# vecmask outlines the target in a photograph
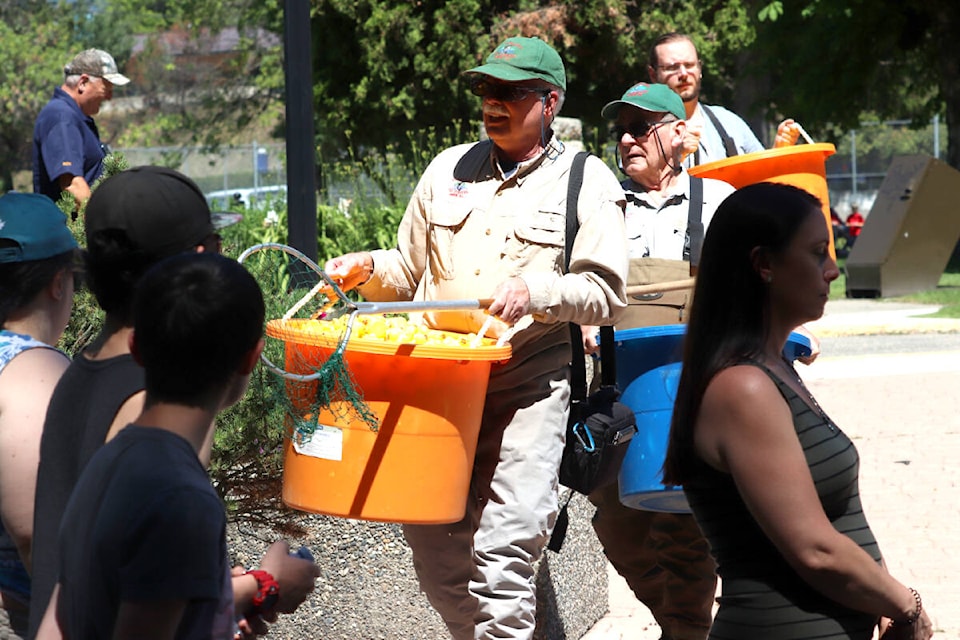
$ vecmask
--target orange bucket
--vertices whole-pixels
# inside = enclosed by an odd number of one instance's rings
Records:
[[[379,425],[377,432],[350,412],[345,400],[319,410],[317,430],[306,443],[289,438],[285,445],[282,498],[285,504],[298,510],[366,520],[426,524],[455,523],[464,515],[491,364],[511,358],[510,346],[481,345],[475,348],[421,344],[401,344],[372,339],[351,338],[344,353],[350,374],[366,405],[376,414]],[[285,341],[287,372],[309,374],[317,371],[336,349],[336,338],[308,330],[318,320],[271,320],[267,325],[267,335]],[[299,412],[309,411],[308,399],[314,397],[317,382],[288,381],[287,392]]]
[[[737,188],[764,181],[787,184],[802,188],[820,199],[831,240],[830,247],[831,257],[836,258],[833,242],[829,195],[826,177],[825,160],[836,152],[835,145],[826,143],[818,143],[783,147],[735,156],[696,166],[689,169],[690,175],[703,178],[712,178],[724,181]]]

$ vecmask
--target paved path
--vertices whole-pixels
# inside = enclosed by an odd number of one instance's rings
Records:
[[[960,351],[953,335],[942,341],[946,349],[938,349],[932,338],[929,350],[911,353],[871,353],[837,356],[825,352],[813,365],[798,369],[823,408],[855,442],[861,455],[861,493],[866,513],[892,574],[921,593],[940,640],[960,640],[960,552],[954,546],[960,539]],[[818,335],[825,336],[960,332],[960,320],[943,321],[917,318],[931,309],[915,305],[884,306],[882,302],[842,301],[830,304],[824,318],[810,328]],[[635,600],[622,578],[608,566],[610,581],[610,611],[581,640],[658,640],[660,631],[647,608]]]

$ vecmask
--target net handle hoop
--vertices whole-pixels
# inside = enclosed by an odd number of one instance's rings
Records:
[[[251,256],[261,251],[270,250],[278,250],[288,254],[301,261],[322,278],[317,285],[283,315],[285,320],[291,317],[310,299],[326,286],[338,288],[314,261],[297,249],[281,243],[260,243],[247,248],[238,256],[237,261],[241,264]],[[261,352],[260,358],[265,367],[272,372],[286,379],[301,382],[307,382],[319,379],[326,374],[326,364],[320,370],[309,374],[301,374],[290,372],[270,361],[266,354]],[[350,317],[344,337],[337,346],[336,353],[341,354],[344,349],[352,331],[353,317]],[[350,316],[356,316],[355,312]]]

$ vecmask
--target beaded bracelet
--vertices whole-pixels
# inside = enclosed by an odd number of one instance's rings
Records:
[[[921,598],[919,594],[914,588],[910,587],[909,590],[912,594],[915,600],[916,605],[912,614],[902,621],[892,620],[891,626],[913,626],[919,618],[923,610]]]

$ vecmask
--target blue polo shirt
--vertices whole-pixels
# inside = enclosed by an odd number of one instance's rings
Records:
[[[52,98],[40,112],[35,123],[33,143],[33,172],[34,192],[46,195],[55,201],[60,198],[61,190],[56,182],[58,178],[67,174],[74,176],[82,175],[88,184],[92,184],[102,173],[105,154],[100,141],[98,130],[93,118],[84,114],[74,99],[61,88],[56,87]]]

